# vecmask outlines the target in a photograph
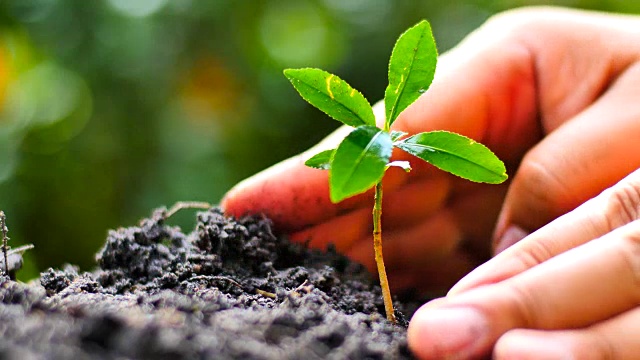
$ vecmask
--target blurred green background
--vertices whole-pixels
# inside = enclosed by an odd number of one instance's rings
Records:
[[[29,252],[21,279],[33,278],[44,268],[70,262],[89,270],[109,228],[132,225],[159,205],[170,205],[179,200],[217,201],[234,183],[317,142],[337,125],[301,100],[281,73],[285,67],[317,66],[340,75],[371,99],[380,99],[384,91],[388,58],[395,39],[402,31],[424,17],[431,22],[440,52],[449,49],[494,13],[519,6],[547,4],[632,13],[640,13],[640,1],[618,0],[531,1],[521,0],[421,0],[95,0],[5,0],[0,2],[0,208],[7,212],[13,247],[23,243],[35,243],[36,249]],[[180,216],[174,221],[190,228],[189,214]]]

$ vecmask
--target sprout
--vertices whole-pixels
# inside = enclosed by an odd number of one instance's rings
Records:
[[[507,179],[505,166],[487,147],[464,136],[446,131],[435,131],[420,133],[404,138],[407,133],[390,130],[391,126],[401,113],[428,89],[434,77],[437,59],[437,50],[429,23],[423,20],[403,33],[396,42],[389,63],[389,83],[385,92],[385,120],[383,128],[378,128],[371,105],[363,95],[337,76],[319,69],[310,68],[285,70],[284,74],[304,99],[334,119],[354,128],[342,141],[336,149],[323,151],[307,160],[306,166],[329,171],[330,200],[335,203],[375,187],[373,215],[373,235],[375,256],[388,321],[396,322],[382,254],[382,230],[381,226],[382,178],[389,167],[400,167],[407,171],[412,169],[407,161],[391,161],[392,149],[398,148],[443,170],[471,181],[496,184],[501,183]]]

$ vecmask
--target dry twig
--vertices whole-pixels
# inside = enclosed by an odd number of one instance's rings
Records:
[[[166,213],[164,217],[165,219],[169,218],[179,211],[185,209],[203,209],[205,210],[211,208],[210,204],[206,202],[188,201],[182,201],[174,204]]]
[[[4,271],[7,276],[9,275],[8,262],[8,242],[9,238],[7,237],[8,229],[6,225],[6,216],[4,211],[0,210],[0,230],[2,233],[2,250],[4,258]]]

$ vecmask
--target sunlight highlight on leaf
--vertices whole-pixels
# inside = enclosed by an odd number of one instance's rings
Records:
[[[349,126],[355,127],[365,125],[375,126],[375,117],[372,109],[369,103],[364,96],[339,77],[319,69],[306,68],[304,69],[288,69],[284,71],[285,76],[288,78],[294,87],[307,102],[324,112],[331,117]]]

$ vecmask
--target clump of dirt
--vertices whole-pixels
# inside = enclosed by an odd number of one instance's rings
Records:
[[[102,359],[125,358],[182,359],[412,359],[406,343],[406,321],[401,312],[395,311],[402,324],[393,325],[386,321],[380,291],[364,268],[329,249],[325,253],[309,249],[272,234],[269,220],[253,217],[234,219],[225,217],[218,208],[198,213],[196,229],[188,235],[165,223],[166,209],[159,209],[137,226],[110,231],[104,246],[97,255],[98,270],[81,273],[72,265],[59,270],[50,269],[41,274],[38,284],[22,284],[0,276],[0,359]]]

